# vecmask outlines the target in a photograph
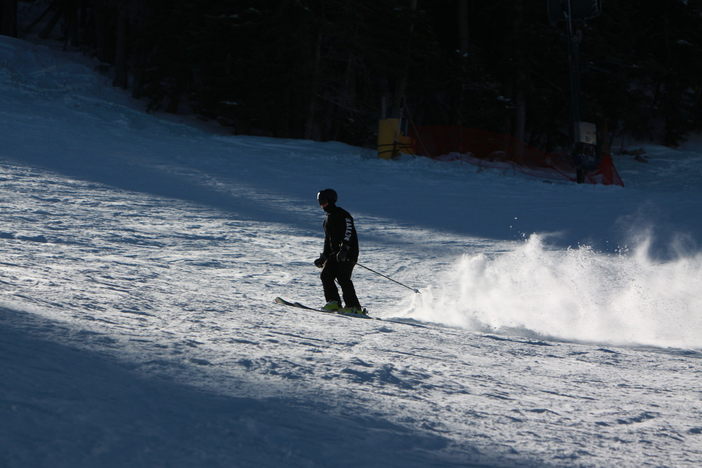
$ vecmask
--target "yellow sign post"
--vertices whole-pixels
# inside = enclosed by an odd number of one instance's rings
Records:
[[[397,118],[388,118],[379,121],[378,140],[378,157],[382,159],[391,159],[397,156],[401,153],[410,154],[414,154],[414,146],[412,138],[402,134],[401,127],[401,119]]]

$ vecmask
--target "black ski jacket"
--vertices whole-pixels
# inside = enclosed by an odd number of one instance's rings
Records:
[[[359,247],[358,240],[353,218],[347,211],[334,205],[330,205],[325,208],[326,213],[326,217],[323,225],[325,234],[325,238],[323,255],[327,258],[335,255],[341,249],[342,245],[349,247],[347,260],[354,263],[358,260],[359,252]]]

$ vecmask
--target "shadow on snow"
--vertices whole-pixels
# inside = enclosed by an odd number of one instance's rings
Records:
[[[22,312],[0,308],[0,353],[4,361],[0,369],[0,437],[7,449],[0,456],[0,465],[9,467],[30,466],[80,467],[157,466],[272,466],[403,466],[523,466],[531,462],[507,463],[464,444],[459,448],[450,447],[448,440],[439,435],[404,427],[378,416],[362,414],[351,402],[340,402],[333,410],[325,404],[299,398],[257,398],[220,395],[157,377],[147,376],[129,369],[129,365],[100,352],[62,344],[68,331],[63,325]]]

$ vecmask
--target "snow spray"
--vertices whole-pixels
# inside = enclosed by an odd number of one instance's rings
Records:
[[[702,348],[702,253],[657,263],[648,254],[649,241],[644,241],[629,252],[615,255],[598,253],[588,247],[554,250],[545,248],[541,237],[533,234],[523,245],[512,251],[492,256],[483,254],[462,256],[449,271],[437,275],[438,284],[422,290],[423,294],[413,296],[408,315],[414,318],[482,331],[498,331],[522,333],[567,340],[689,348]]]

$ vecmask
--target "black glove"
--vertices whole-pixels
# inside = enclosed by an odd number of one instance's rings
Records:
[[[336,256],[337,261],[341,263],[341,262],[345,262],[348,260],[348,256],[350,248],[351,247],[345,244],[343,245],[342,245]]]
[[[319,258],[314,261],[314,265],[319,268],[323,268],[325,263],[327,259],[325,255],[322,253]]]

